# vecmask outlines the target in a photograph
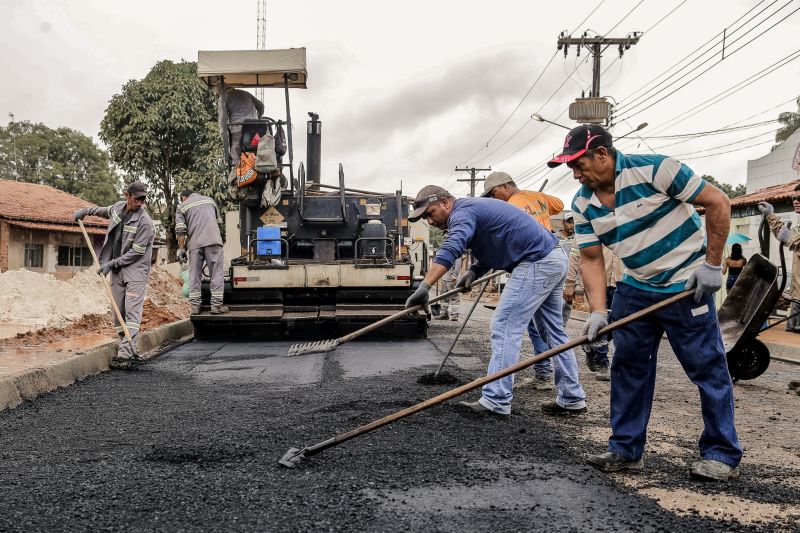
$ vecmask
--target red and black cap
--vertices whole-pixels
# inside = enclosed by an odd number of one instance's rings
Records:
[[[571,162],[585,154],[588,150],[600,147],[602,146],[608,148],[612,147],[612,136],[604,127],[594,124],[584,124],[572,129],[566,136],[562,153],[556,156],[546,164],[551,168],[557,167],[562,164]]]

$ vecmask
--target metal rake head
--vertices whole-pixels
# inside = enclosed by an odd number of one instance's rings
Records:
[[[294,468],[299,462],[305,458],[305,449],[291,448],[281,457],[281,459],[277,462],[281,465],[288,468]]]
[[[289,349],[287,356],[293,356],[329,352],[335,350],[339,343],[339,339],[331,339],[329,340],[312,342],[308,343],[292,345]]]

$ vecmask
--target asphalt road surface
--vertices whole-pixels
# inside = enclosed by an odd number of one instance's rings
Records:
[[[508,419],[485,418],[462,411],[452,401],[331,449],[288,470],[276,463],[288,448],[309,445],[443,392],[447,387],[418,385],[417,377],[434,369],[443,355],[430,340],[392,342],[354,342],[327,354],[284,358],[289,343],[248,343],[190,342],[133,371],[108,372],[0,414],[0,531],[84,531],[89,530],[246,531],[492,531],[527,530],[592,531],[711,531],[740,529],[738,522],[674,514],[621,483],[588,467],[571,444],[570,423],[546,418],[537,408],[521,404]],[[465,382],[481,375],[485,366],[477,352],[486,353],[487,321],[477,319],[457,351],[451,371]],[[432,334],[444,345],[457,328],[455,323],[433,325]]]

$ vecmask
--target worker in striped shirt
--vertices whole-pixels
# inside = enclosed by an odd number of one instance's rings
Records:
[[[611,320],[617,320],[662,301],[683,290],[694,287],[695,294],[612,332],[616,351],[611,367],[611,435],[606,453],[588,456],[588,463],[605,472],[642,468],[647,426],[652,406],[658,349],[664,331],[686,374],[699,390],[704,429],[699,441],[701,460],[692,464],[690,475],[704,480],[727,480],[737,476],[742,453],[735,428],[733,388],[717,320],[713,296],[722,284],[721,268],[722,256],[730,223],[730,206],[727,196],[677,160],[659,155],[626,155],[613,148],[611,134],[599,125],[581,125],[568,132],[562,153],[547,163],[551,168],[566,162],[581,185],[573,201],[577,243],[581,253],[581,273],[591,313],[583,332],[594,342],[600,329],[608,324],[606,309],[606,276],[601,244],[607,246],[627,267],[617,286],[611,310]],[[705,207],[706,231],[692,204]]]

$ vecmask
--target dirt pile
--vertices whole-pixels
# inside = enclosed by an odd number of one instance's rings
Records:
[[[23,270],[0,273],[0,319],[29,326],[31,331],[19,334],[14,338],[0,341],[3,346],[38,345],[92,333],[99,333],[114,336],[114,331],[110,308],[102,281],[92,268],[76,274],[70,281],[59,281],[49,274],[42,274]],[[151,270],[143,312],[142,332],[189,316],[190,305],[181,294],[182,281],[161,268],[155,267]]]

